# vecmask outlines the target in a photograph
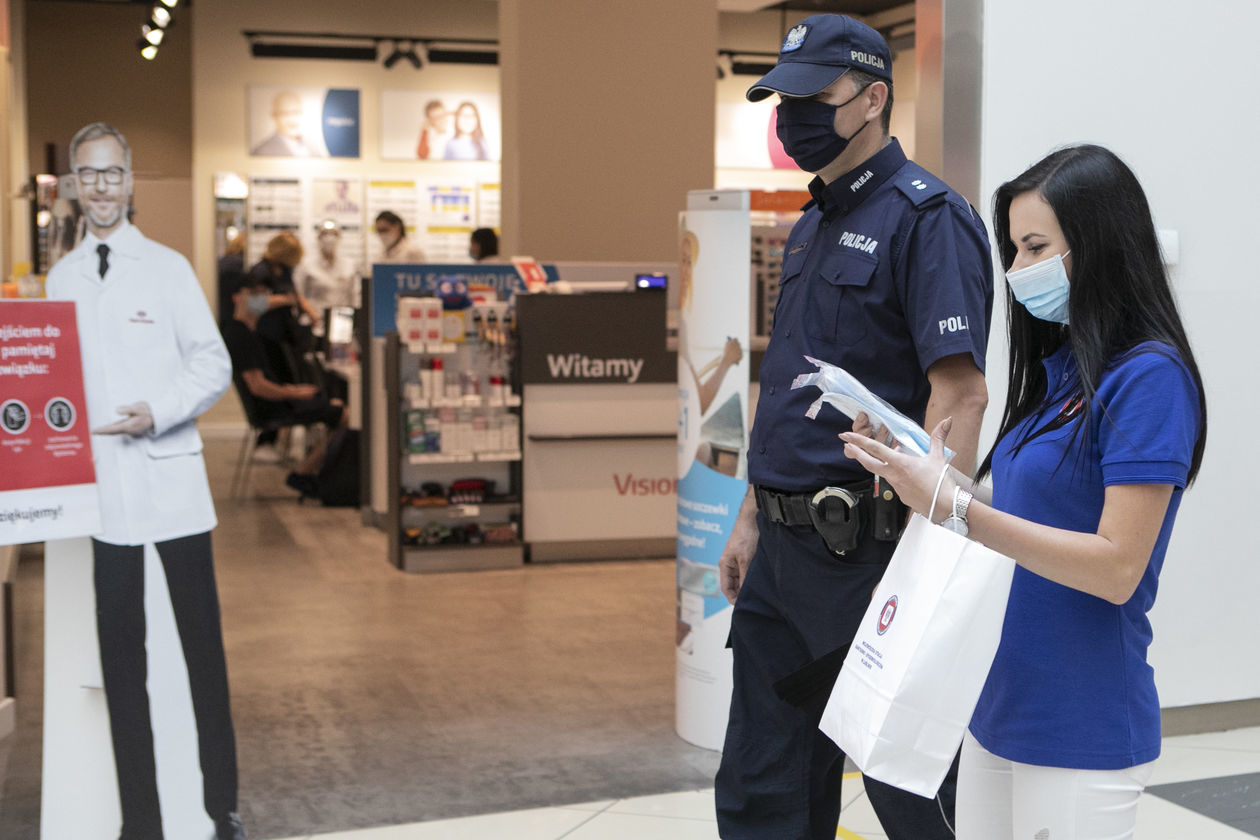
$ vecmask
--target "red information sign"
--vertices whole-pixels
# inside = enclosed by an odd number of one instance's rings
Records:
[[[528,291],[533,292],[539,292],[546,286],[547,280],[546,271],[533,258],[520,258],[512,260],[512,263],[522,279]]]
[[[0,303],[0,464],[0,545],[86,535],[99,532],[100,521],[74,306],[72,302],[32,301],[4,301]]]

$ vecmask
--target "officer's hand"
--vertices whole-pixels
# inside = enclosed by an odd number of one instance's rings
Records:
[[[758,531],[755,516],[741,516],[737,519],[727,542],[719,559],[719,571],[721,591],[730,603],[734,604],[739,591],[745,578],[758,541]]]
[[[863,412],[858,415],[853,422],[852,427],[853,432],[862,436],[879,440],[886,446],[893,447],[895,443],[890,431],[877,418],[873,419]]]
[[[928,454],[922,457],[891,449],[876,440],[850,432],[839,435],[845,441],[844,454],[856,460],[866,469],[889,483],[904,503],[912,510],[927,517],[935,510],[935,522],[941,521],[952,510],[952,499],[956,483],[953,477],[947,474],[942,482],[941,475],[947,464],[944,455],[944,445],[952,424],[952,418],[944,418],[931,433],[931,446]],[[933,495],[939,485],[940,496],[934,502]]]
[[[152,429],[154,424],[150,407],[146,402],[139,402],[134,404],[120,407],[116,409],[117,413],[124,416],[122,420],[93,430],[94,434],[110,435],[119,434],[140,435]]]

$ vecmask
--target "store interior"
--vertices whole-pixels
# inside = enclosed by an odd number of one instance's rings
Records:
[[[971,34],[1016,24],[978,2],[932,3],[891,0],[641,0],[630,5],[578,0],[389,0],[367,5],[318,0],[180,0],[151,60],[139,54],[152,3],[99,0],[0,0],[7,134],[0,133],[0,257],[11,282],[49,267],[49,177],[67,174],[69,139],[83,123],[108,119],[128,137],[135,162],[134,224],[189,259],[213,309],[221,305],[218,264],[233,236],[243,235],[248,267],[278,230],[291,228],[311,253],[321,222],[335,216],[342,248],[364,278],[338,361],[346,364],[359,458],[358,504],[329,508],[286,487],[286,466],[253,461],[251,431],[234,390],[199,420],[219,522],[215,550],[241,770],[241,812],[252,838],[296,838],[658,795],[689,795],[710,789],[720,754],[684,741],[675,728],[675,473],[676,383],[663,376],[627,383],[610,376],[579,384],[523,368],[583,330],[620,336],[674,371],[668,291],[640,287],[640,277],[677,278],[679,214],[690,190],[751,190],[763,196],[762,231],[790,225],[793,207],[766,196],[799,197],[810,176],[774,163],[764,110],[748,105],[743,91],[774,60],[784,32],[802,16],[828,11],[857,15],[884,33],[892,48],[896,97],[891,127],[909,156],[942,175],[984,213],[997,172],[1015,171],[980,111],[998,112],[978,68],[1008,41]],[[41,545],[1,548],[0,837],[41,838],[44,650],[44,559]],[[481,309],[464,323],[457,349],[401,339],[392,275],[372,271],[383,250],[372,223],[379,210],[402,208],[409,236],[439,265],[468,267],[467,236],[478,226],[497,230],[503,269],[483,268]],[[1160,665],[1176,678],[1164,727],[1172,737],[1260,724],[1260,688],[1248,675],[1185,679],[1204,638],[1182,626]],[[310,157],[259,154],[278,97],[290,91],[319,104],[332,92],[354,92],[355,148],[326,146]],[[426,105],[437,97],[452,111],[476,103],[486,139],[482,160],[451,160],[415,147]],[[518,257],[575,294],[507,322],[505,284],[524,283]],[[1207,582],[1179,586],[1172,578],[1166,611],[1202,610],[1212,601]],[[433,359],[445,361],[447,384],[475,370],[476,396],[433,397]],[[424,433],[440,426],[449,452],[465,419],[468,438],[456,459],[438,455]],[[1163,217],[1160,228],[1181,229],[1188,267],[1199,265],[1190,223]],[[1201,490],[1182,514],[1191,524],[1216,518]],[[687,817],[682,837],[716,837],[710,820]],[[776,277],[757,278],[753,304],[764,311]],[[1253,737],[1233,770],[1260,770]],[[447,837],[519,836],[452,827]],[[454,482],[473,477],[483,483],[456,501]],[[1245,636],[1247,618],[1230,612],[1222,625]],[[608,312],[577,301],[597,294],[617,303]],[[1209,324],[1209,304],[1193,298],[1189,312]],[[882,837],[858,818],[849,837]],[[296,456],[307,441],[301,433],[280,442]],[[423,500],[437,495],[450,505],[432,516]],[[1233,353],[1206,338],[1206,359]],[[504,391],[491,397],[494,370]]]

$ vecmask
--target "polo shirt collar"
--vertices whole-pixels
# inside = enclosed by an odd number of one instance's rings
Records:
[[[895,137],[881,150],[861,164],[829,184],[825,184],[821,178],[815,177],[808,187],[813,199],[825,218],[832,218],[852,211],[904,165],[908,161],[898,141]]]

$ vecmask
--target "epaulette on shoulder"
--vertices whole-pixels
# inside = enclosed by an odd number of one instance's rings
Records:
[[[949,191],[946,184],[923,170],[913,170],[900,174],[895,180],[895,185],[915,206],[922,206],[943,200]]]

